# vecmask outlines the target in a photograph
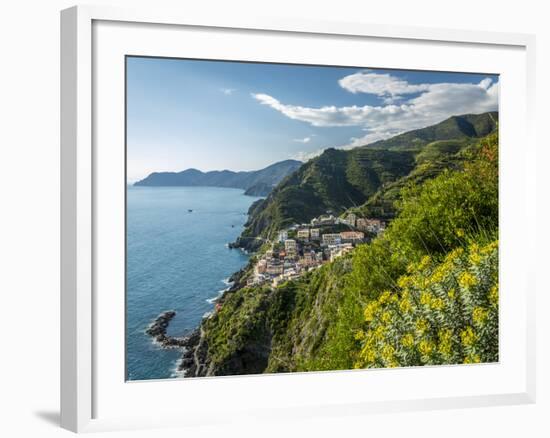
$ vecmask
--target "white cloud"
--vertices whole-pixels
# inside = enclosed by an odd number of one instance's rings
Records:
[[[311,135],[306,137],[302,138],[293,139],[294,142],[303,143],[309,143],[312,139]]]
[[[284,104],[273,97],[266,94],[259,93],[251,95],[262,104],[266,105],[280,112],[291,119],[303,121],[317,127],[338,126],[358,126],[362,124],[368,114],[375,110],[375,107],[366,106],[362,107],[354,106],[346,107],[326,106],[318,108],[314,108]]]
[[[483,88],[486,89],[487,89],[491,86],[492,82],[493,81],[489,78],[484,78],[478,85]]]
[[[230,88],[221,88],[220,90],[223,94],[228,96],[234,94],[232,93],[236,91],[236,89]]]
[[[435,124],[453,115],[472,113],[481,113],[498,109],[498,83],[492,83],[491,78],[485,78],[479,84],[463,83],[439,83],[419,86],[425,88],[420,94],[399,104],[389,103],[380,105],[350,106],[336,107],[338,106],[308,107],[285,104],[270,95],[260,93],[251,95],[262,104],[270,107],[292,119],[302,121],[317,127],[336,127],[355,126],[363,128],[366,132],[364,137],[352,139],[350,144],[365,144],[411,130]],[[393,88],[384,90],[382,86],[367,88],[392,98],[396,96],[392,92],[410,93],[414,84],[408,84],[403,80],[386,80]],[[354,89],[359,90],[359,85],[355,84]],[[347,82],[348,87],[353,87]]]
[[[411,84],[404,80],[388,74],[377,73],[369,71],[364,71],[346,76],[338,81],[341,87],[353,93],[364,93],[373,94],[382,97],[386,97],[393,101],[398,96],[406,94],[416,93],[429,90],[430,84]]]

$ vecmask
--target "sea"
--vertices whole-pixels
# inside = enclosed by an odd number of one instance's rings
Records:
[[[229,276],[247,264],[248,255],[239,249],[229,249],[227,245],[239,236],[247,219],[248,208],[256,200],[261,198],[245,196],[243,190],[228,188],[202,187],[150,187],[128,186],[127,191],[126,314],[126,372],[128,380],[142,380],[178,377],[177,368],[182,352],[178,349],[164,349],[154,343],[152,338],[145,333],[148,326],[159,314],[167,310],[176,310],[176,315],[170,323],[167,334],[171,336],[184,336],[197,327],[203,317],[213,311],[215,300],[229,285]]]

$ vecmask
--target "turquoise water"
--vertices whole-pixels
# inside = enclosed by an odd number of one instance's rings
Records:
[[[164,310],[175,309],[177,314],[170,324],[168,334],[172,336],[185,335],[198,325],[203,316],[213,309],[212,298],[216,297],[227,285],[227,278],[246,264],[248,257],[242,251],[228,249],[226,244],[235,240],[242,230],[247,218],[246,213],[250,204],[258,198],[246,196],[238,189],[202,187],[127,187],[127,241],[126,338],[127,380],[157,379],[173,377],[177,363],[181,355],[180,350],[166,350],[155,345],[145,331],[149,323]]]

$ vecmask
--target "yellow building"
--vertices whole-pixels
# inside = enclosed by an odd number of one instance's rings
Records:
[[[309,240],[310,234],[310,230],[308,229],[301,229],[297,231],[297,239],[300,240]]]
[[[297,248],[297,244],[295,240],[293,239],[288,239],[284,241],[285,247],[285,251],[288,253],[295,253]]]

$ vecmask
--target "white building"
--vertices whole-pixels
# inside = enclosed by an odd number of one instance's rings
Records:
[[[281,230],[280,232],[279,230],[278,240],[280,243],[284,243],[288,238],[288,232],[285,230]]]
[[[310,238],[313,240],[318,240],[320,237],[320,229],[318,228],[312,228],[308,231],[310,231]]]
[[[333,245],[339,245],[341,242],[341,237],[339,233],[328,233],[322,235],[322,245],[326,246]]]
[[[307,228],[303,229],[299,229],[297,232],[297,239],[300,240],[305,240],[305,241],[309,240],[310,236],[310,230]]]
[[[295,253],[297,248],[296,240],[292,239],[286,239],[284,242],[285,247],[285,251],[288,253]]]

